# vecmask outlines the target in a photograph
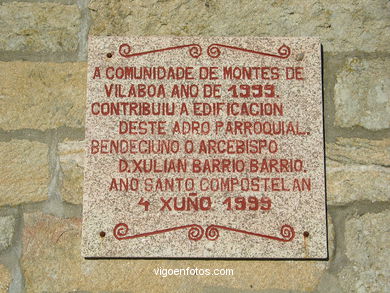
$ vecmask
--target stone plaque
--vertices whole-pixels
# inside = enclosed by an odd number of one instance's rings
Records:
[[[83,217],[83,257],[235,258],[249,258],[324,259],[328,257],[327,244],[326,204],[324,164],[321,50],[319,39],[311,38],[199,37],[91,37],[89,41],[88,70],[88,98],[86,110],[86,160]]]

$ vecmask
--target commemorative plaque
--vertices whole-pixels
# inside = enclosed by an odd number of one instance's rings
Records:
[[[319,39],[313,38],[201,37],[90,37],[89,42],[88,65],[88,97],[86,111],[86,156],[83,216],[83,257],[216,258],[327,259],[326,197],[325,192],[321,50]]]

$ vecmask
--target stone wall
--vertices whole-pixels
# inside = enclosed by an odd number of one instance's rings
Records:
[[[390,2],[386,0],[277,0],[273,1],[253,0],[44,0],[17,1],[2,0],[0,8],[0,292],[275,292],[390,292],[390,286],[390,153]],[[330,248],[330,261],[241,261],[189,260],[84,260],[80,255],[81,214],[82,208],[84,119],[86,94],[87,35],[125,35],[284,36],[319,36],[323,44],[327,182]],[[234,268],[234,277],[174,276],[164,278],[156,276],[152,270],[157,267],[182,268],[189,267]]]

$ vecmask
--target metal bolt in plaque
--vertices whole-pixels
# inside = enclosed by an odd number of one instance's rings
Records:
[[[88,70],[88,93],[86,120],[86,158],[83,215],[83,242],[82,253],[84,257],[132,257],[324,259],[328,258],[327,247],[326,203],[324,164],[321,48],[319,39],[313,38],[201,37],[91,37],[89,41]]]

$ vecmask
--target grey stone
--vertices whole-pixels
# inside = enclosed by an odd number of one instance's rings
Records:
[[[357,138],[346,138],[338,137],[334,143],[326,143],[326,152],[327,158],[340,162],[345,163],[354,163],[361,164],[386,166],[386,167],[390,166],[390,139],[374,140],[365,139]]]
[[[385,129],[390,127],[390,72],[388,69],[390,66],[390,60],[381,58],[370,60],[351,58],[346,63],[341,71],[337,76],[334,95],[335,109],[335,125],[342,127],[360,126],[370,130],[376,130]]]
[[[78,204],[82,204],[83,192],[84,175],[84,171],[85,141],[67,141],[59,144],[58,149],[62,174],[61,178],[60,189],[62,199],[69,203]]]
[[[327,143],[326,147],[327,163],[327,178],[328,204],[346,204],[357,200],[384,201],[389,200],[390,190],[390,169],[387,167],[390,166],[390,139],[372,140],[356,138],[337,138],[336,142],[332,143]]]
[[[385,201],[389,200],[390,190],[390,169],[385,167],[373,165],[345,164],[330,160],[327,160],[327,194],[328,204],[334,205],[345,204],[360,200],[369,200],[373,202],[380,201]]]
[[[1,99],[0,116],[0,128],[7,130],[24,129],[24,128],[44,130],[65,126],[66,127],[81,128],[84,124],[86,91],[86,78],[87,64],[83,62],[71,63],[29,62],[18,62],[0,62],[0,95]]]
[[[12,206],[24,203],[28,203],[42,201],[48,198],[49,169],[48,154],[48,145],[38,142],[32,142],[25,140],[12,140],[9,142],[0,142],[0,176],[1,180],[0,189],[0,206],[10,205]]]
[[[0,7],[0,50],[11,51],[44,52],[75,52],[78,47],[78,33],[80,29],[80,21],[81,15],[77,5],[65,5],[54,3],[39,3],[17,2],[11,2],[9,3],[3,3]]]
[[[390,271],[389,267],[390,251],[390,211],[387,210],[377,214],[366,214],[362,216],[355,216],[347,221],[345,227],[346,254],[351,263],[343,269],[339,274],[339,281],[345,292],[390,292]]]
[[[342,52],[358,50],[366,52],[383,51],[389,52],[390,26],[390,2],[385,0],[370,1],[364,0],[351,1],[347,0],[271,1],[234,0],[192,1],[173,0],[169,1],[149,0],[92,0],[89,5],[93,23],[90,30],[93,35],[173,35],[186,36],[190,35],[229,36],[312,36],[320,37],[325,51],[336,52]]]
[[[342,292],[342,290],[338,281],[337,277],[328,272],[324,274],[323,275],[320,282],[318,286],[314,292],[319,293],[338,293]]]
[[[7,249],[11,244],[14,232],[15,226],[15,218],[11,216],[6,216],[4,217],[0,217],[0,253]]]

